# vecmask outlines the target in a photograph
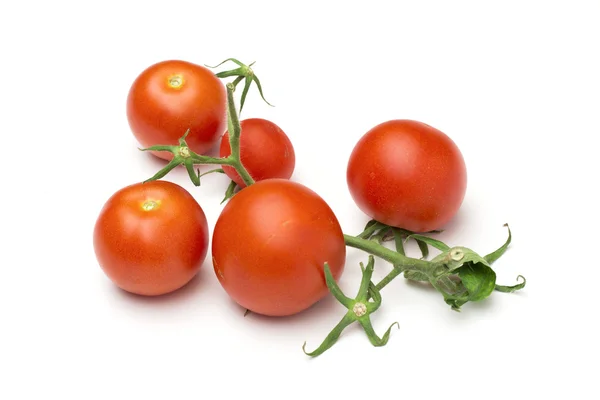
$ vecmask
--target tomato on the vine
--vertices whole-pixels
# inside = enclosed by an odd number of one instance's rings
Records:
[[[240,121],[241,130],[240,143],[240,154],[241,162],[255,181],[276,178],[288,179],[292,176],[295,166],[295,154],[293,146],[289,138],[279,126],[269,120],[258,118],[251,118]],[[224,173],[239,186],[243,188],[246,185],[232,166],[223,166]],[[220,146],[220,157],[228,157],[231,153],[229,138],[229,133],[225,131]]]
[[[465,163],[459,148],[446,134],[424,123],[410,120],[390,120],[374,127],[359,140],[352,152],[347,167],[347,182],[351,195],[358,207],[370,217],[385,224],[417,232],[424,232],[439,229],[452,219],[462,204],[466,190],[467,176]]]
[[[93,241],[96,257],[105,274],[120,288],[131,293],[151,296],[169,293],[187,284],[197,273],[206,257],[208,249],[208,224],[203,210],[191,194],[181,186],[167,181],[152,181],[147,183],[138,183],[124,187],[113,194],[104,205],[96,221],[93,234]]]
[[[127,116],[130,127],[135,137],[144,148],[156,145],[177,145],[180,137],[189,129],[189,133],[186,139],[190,149],[199,154],[203,154],[215,146],[226,128],[226,92],[223,84],[210,70],[202,66],[181,60],[167,60],[152,65],[143,71],[133,82],[127,97]],[[151,152],[156,156],[169,160],[173,157],[169,152]]]
[[[317,194],[303,185],[284,179],[270,179],[255,183],[236,194],[224,208],[215,225],[212,241],[213,268],[219,281],[231,298],[241,306],[255,313],[272,316],[283,316],[295,314],[308,308],[325,296],[328,292],[324,274],[324,265],[327,261],[335,280],[343,273],[346,251],[343,234],[339,222],[328,204]]]

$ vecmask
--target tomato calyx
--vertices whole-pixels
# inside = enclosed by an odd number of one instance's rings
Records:
[[[236,170],[247,186],[255,182],[243,165],[241,161],[240,152],[240,141],[241,129],[233,95],[234,85],[230,83],[226,85],[227,89],[227,112],[230,144],[232,151],[230,156],[222,158],[199,155],[190,149],[185,139],[190,132],[189,128],[178,141],[178,145],[157,145],[139,149],[142,151],[165,151],[170,152],[173,156],[170,162],[153,176],[144,181],[144,183],[160,179],[167,175],[170,171],[179,166],[184,165],[192,182],[196,187],[201,185],[200,178],[209,173],[224,173],[222,168],[215,169],[201,174],[199,169],[195,170],[194,167],[197,164],[228,165],[236,169]]]
[[[375,332],[370,317],[374,312],[378,310],[382,302],[381,294],[371,279],[374,269],[374,257],[370,254],[366,268],[361,261],[360,265],[362,272],[362,277],[359,289],[356,298],[352,299],[346,296],[341,290],[332,275],[327,263],[325,263],[325,276],[327,285],[331,293],[341,304],[345,306],[348,310],[342,319],[327,336],[318,348],[311,352],[306,352],[306,341],[302,347],[303,352],[312,357],[320,355],[333,346],[340,336],[344,329],[355,322],[358,322],[364,329],[370,342],[375,346],[382,346],[386,345],[389,339],[392,327],[395,325],[399,327],[398,322],[392,323],[381,338]]]
[[[229,58],[214,66],[205,65],[209,68],[216,68],[229,61],[235,63],[239,67],[233,69],[220,72],[215,74],[218,78],[237,77],[232,83],[234,90],[240,82],[244,79],[244,86],[241,97],[240,104],[240,114],[243,108],[247,94],[253,82],[255,83],[259,91],[261,98],[270,106],[274,106],[265,99],[263,93],[262,86],[259,79],[255,74],[251,67],[256,63],[254,62],[247,65],[234,58]]]
[[[489,297],[494,290],[507,293],[516,291],[525,287],[526,281],[522,275],[517,278],[523,281],[515,286],[505,286],[496,284],[496,275],[490,265],[502,256],[507,249],[512,239],[510,228],[506,225],[509,234],[505,243],[499,248],[486,256],[482,257],[472,250],[461,246],[451,247],[439,240],[420,234],[370,221],[363,232],[356,236],[345,235],[345,242],[349,246],[361,249],[386,260],[394,266],[393,270],[375,286],[379,291],[401,273],[409,280],[429,283],[442,294],[445,301],[454,311],[460,311],[461,306],[470,301],[479,301]],[[411,239],[416,240],[420,245],[423,256],[420,260],[405,256],[404,243]],[[429,253],[428,245],[435,248],[441,252],[431,260],[426,260]],[[386,248],[382,242],[394,238],[396,251]]]

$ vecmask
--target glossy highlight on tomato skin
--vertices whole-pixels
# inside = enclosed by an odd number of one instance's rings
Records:
[[[242,163],[248,172],[255,181],[276,178],[288,179],[292,176],[295,166],[295,153],[294,148],[289,138],[279,126],[268,120],[260,118],[250,118],[240,121],[241,132],[240,139],[240,155]],[[222,166],[226,175],[242,188],[246,186],[242,179],[232,166]],[[222,138],[220,148],[220,157],[227,157],[232,153],[229,141],[229,135],[227,131]]]
[[[180,60],[167,60],[153,64],[140,73],[133,82],[127,96],[126,114],[132,133],[143,148],[155,145],[178,145],[178,140],[189,128],[189,133],[186,140],[191,150],[199,154],[204,154],[216,145],[226,128],[226,91],[222,82],[208,69],[200,65]],[[173,155],[168,152],[152,152],[156,156],[169,161]]]
[[[124,187],[113,194],[103,206],[95,223],[93,235],[93,244],[97,260],[102,270],[113,283],[122,289],[131,293],[148,296],[162,295],[176,290],[187,284],[199,271],[208,251],[208,224],[203,210],[189,192],[179,185],[165,181],[153,181],[146,183],[138,183]]]
[[[467,176],[466,167],[462,154],[454,142],[444,133],[422,122],[410,120],[390,120],[376,126],[363,135],[354,148],[350,156],[347,169],[347,182],[350,193],[357,206],[367,215],[385,224],[410,230],[416,232],[424,232],[439,229],[452,220],[462,204],[466,192]]]
[[[235,302],[255,313],[271,316],[284,316],[296,314],[312,306],[328,293],[324,275],[324,263],[328,262],[335,280],[339,279],[344,269],[346,250],[342,231],[336,216],[324,200],[314,192],[301,184],[282,179],[270,179],[258,182],[242,190],[233,197],[224,208],[215,225],[212,241],[212,251],[214,271],[223,288]]]

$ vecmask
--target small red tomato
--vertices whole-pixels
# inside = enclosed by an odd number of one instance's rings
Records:
[[[273,122],[258,118],[250,118],[240,122],[241,129],[240,144],[240,154],[241,162],[255,181],[274,178],[281,178],[288,179],[292,176],[295,166],[295,154],[293,146],[285,132]],[[226,175],[242,188],[246,185],[233,167],[223,166]],[[228,157],[231,153],[228,131],[222,137],[220,149],[220,157]]]
[[[375,126],[360,139],[351,153],[347,169],[347,182],[351,195],[358,207],[370,217],[385,224],[417,232],[423,232],[439,229],[451,220],[461,206],[466,190],[467,176],[465,163],[459,148],[446,134],[426,124],[410,120],[391,120]]]
[[[343,272],[346,252],[343,234],[337,218],[324,200],[314,192],[303,185],[283,179],[270,179],[255,183],[236,194],[225,206],[215,225],[212,246],[213,266],[219,281],[231,298],[243,307],[259,314],[274,316],[292,315],[308,308],[325,296],[328,292],[324,274],[324,262],[328,264],[336,281]]]
[[[188,62],[177,60],[168,60],[151,65],[136,78],[131,87],[127,99],[127,116],[130,127],[135,137],[144,148],[154,145],[178,145],[178,140],[189,129],[189,133],[186,140],[191,150],[199,154],[203,154],[216,145],[226,128],[226,91],[221,81],[208,68]],[[172,154],[167,152],[151,152],[156,156],[168,160],[172,159]]]
[[[198,272],[207,254],[208,248],[208,226],[203,210],[190,193],[177,184],[165,181],[152,181],[147,183],[138,183],[122,188],[111,196],[103,207],[96,221],[93,236],[94,249],[98,261],[105,274],[120,288],[131,293],[152,296],[171,292],[187,284]]]

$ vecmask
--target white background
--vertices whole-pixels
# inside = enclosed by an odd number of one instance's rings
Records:
[[[598,351],[598,223],[597,188],[600,94],[600,1],[456,1],[204,2],[44,2],[22,1],[0,4],[0,118],[1,152],[0,399],[188,399],[233,397],[280,398],[436,397],[457,398],[528,398],[549,394],[591,399],[596,388]],[[377,123],[396,118],[419,119],[445,132],[460,146],[468,167],[468,190],[462,209],[441,237],[451,245],[466,245],[484,254],[498,247],[506,239],[505,221],[511,225],[515,241],[495,267],[500,284],[514,284],[518,273],[528,278],[527,288],[518,294],[495,293],[486,302],[466,305],[461,313],[452,312],[438,293],[396,280],[383,291],[383,305],[372,319],[380,335],[392,321],[401,323],[385,348],[373,348],[359,327],[348,329],[334,347],[316,360],[303,355],[301,345],[314,349],[342,316],[344,309],[330,298],[298,316],[276,319],[243,314],[219,286],[208,257],[197,279],[178,292],[159,298],[142,298],[122,293],[102,274],[92,250],[92,229],[100,208],[115,190],[153,175],[163,164],[137,149],[125,117],[125,95],[137,74],[154,62],[174,58],[213,65],[229,57],[251,62],[274,108],[265,105],[252,88],[242,117],[267,117],[284,129],[295,146],[297,162],[293,178],[318,192],[336,212],[345,233],[358,233],[367,220],[351,200],[345,181],[346,161],[358,138]],[[223,176],[207,176],[201,188],[194,187],[181,169],[166,177],[190,190],[205,210],[212,229],[221,209],[219,202],[228,182]],[[359,281],[358,261],[366,261],[365,254],[350,248],[341,287],[354,294]],[[379,261],[376,279],[390,267]]]

